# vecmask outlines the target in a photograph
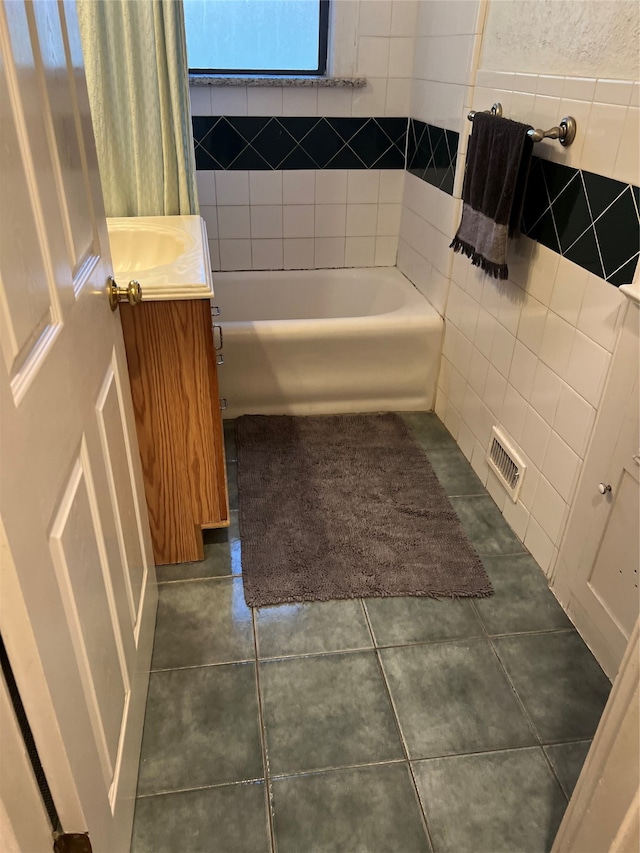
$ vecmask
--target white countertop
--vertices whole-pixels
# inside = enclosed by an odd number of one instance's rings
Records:
[[[122,288],[132,279],[140,283],[143,301],[206,299],[213,297],[213,283],[205,222],[199,215],[179,216],[129,217],[107,218],[107,222],[115,279]]]

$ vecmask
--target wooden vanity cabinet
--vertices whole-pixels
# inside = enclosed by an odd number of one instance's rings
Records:
[[[123,303],[120,307],[155,560],[159,565],[203,559],[202,529],[229,526],[229,511],[223,434],[209,299],[143,301],[135,307]]]

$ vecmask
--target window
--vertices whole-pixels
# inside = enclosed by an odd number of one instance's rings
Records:
[[[326,68],[329,0],[184,0],[184,8],[189,68],[191,73],[323,75]]]

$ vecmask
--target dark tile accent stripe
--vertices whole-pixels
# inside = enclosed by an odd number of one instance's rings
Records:
[[[523,233],[616,286],[632,282],[640,251],[639,187],[535,157],[534,156],[525,200],[522,227]]]
[[[412,118],[194,116],[192,120],[195,143],[196,168],[205,170],[404,169],[452,196],[459,140],[458,132],[433,126]],[[632,282],[640,254],[640,191],[638,187],[540,158],[534,156],[524,206],[522,232],[615,286]]]
[[[407,153],[407,169],[410,173],[452,195],[453,191],[459,139],[459,132],[444,129],[413,119],[409,119]]]
[[[407,118],[253,117],[196,116],[192,118],[195,143],[196,168],[209,170],[344,169],[405,169]]]

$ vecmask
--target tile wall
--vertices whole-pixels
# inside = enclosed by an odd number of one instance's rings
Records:
[[[446,327],[436,409],[512,527],[548,576],[552,574],[626,307],[626,300],[614,285],[630,280],[637,265],[638,201],[638,84],[620,81],[497,72],[479,70],[471,106],[483,110],[500,100],[506,116],[546,129],[572,113],[578,121],[577,141],[566,150],[556,142],[539,143],[534,152],[543,161],[535,165],[525,229],[540,242],[524,236],[512,245],[509,259],[510,279],[501,283],[483,275],[460,256],[453,257],[445,313]],[[528,465],[518,503],[512,503],[486,466],[485,456],[493,424],[504,430]],[[463,162],[469,129],[463,123],[460,147]]]
[[[212,263],[215,269],[283,269],[354,266],[391,266],[396,264],[405,163],[399,168],[343,168],[303,169],[262,172],[255,163],[237,171],[206,170],[197,172],[200,205],[208,226]],[[409,115],[418,0],[341,0],[333,5],[331,71],[336,76],[367,76],[365,88],[309,88],[191,87],[192,116],[256,117],[405,118]]]

